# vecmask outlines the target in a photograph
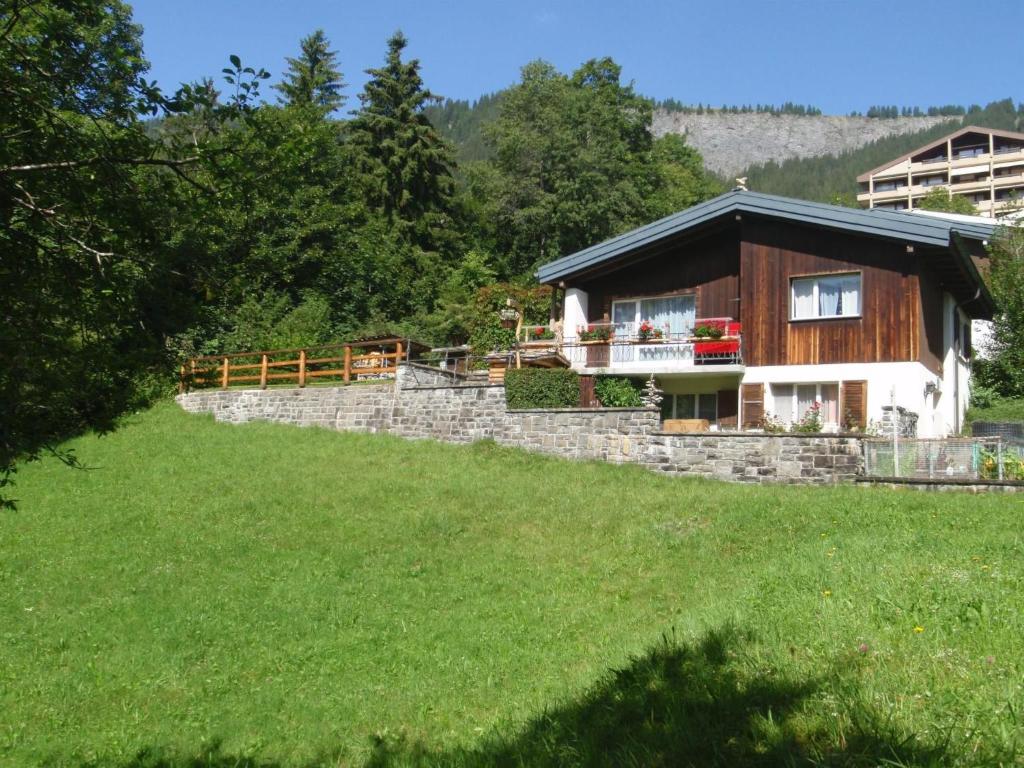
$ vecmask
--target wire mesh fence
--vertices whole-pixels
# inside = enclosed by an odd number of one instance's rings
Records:
[[[901,439],[894,441],[890,439],[869,440],[864,442],[865,471],[868,476],[931,479],[1024,480],[1024,446],[996,438],[981,438]]]

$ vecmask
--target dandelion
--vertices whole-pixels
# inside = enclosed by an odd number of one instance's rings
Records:
[[[831,596],[832,595],[832,591],[830,589],[826,589],[822,591],[822,593],[823,597],[827,598]]]
[[[924,627],[918,625],[913,628],[914,633],[915,633],[919,634],[924,632]]]
[[[990,570],[990,566],[986,564],[987,565],[982,565],[981,568],[982,571],[986,571]]]

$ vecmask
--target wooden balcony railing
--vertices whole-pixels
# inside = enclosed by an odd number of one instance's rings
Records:
[[[270,384],[289,384],[305,387],[309,382],[339,380],[344,383],[369,379],[389,378],[394,376],[399,362],[408,358],[412,345],[408,340],[399,338],[381,338],[377,339],[293,349],[236,353],[192,358],[180,367],[179,392],[183,393],[192,389],[214,387],[225,389],[235,385],[257,385],[263,390]]]

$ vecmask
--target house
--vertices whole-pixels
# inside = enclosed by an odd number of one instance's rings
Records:
[[[858,176],[859,189],[858,200],[864,207],[903,210],[914,209],[926,194],[936,188],[943,188],[949,196],[959,195],[970,201],[981,215],[993,218],[1013,212],[1020,212],[1024,199],[1024,134],[972,126],[968,126]]]
[[[537,273],[540,282],[553,286],[552,324],[561,331],[562,354],[578,372],[647,378],[653,373],[665,394],[664,417],[707,419],[714,429],[762,427],[766,417],[789,423],[798,422],[816,402],[826,429],[836,431],[880,421],[891,402],[918,416],[917,431],[921,437],[959,432],[969,396],[970,321],[992,317],[994,302],[979,273],[994,226],[884,210],[852,209],[737,190],[542,266]]]

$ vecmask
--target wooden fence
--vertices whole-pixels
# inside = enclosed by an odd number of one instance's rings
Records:
[[[293,384],[302,387],[313,381],[334,379],[347,383],[360,380],[392,377],[396,373],[398,363],[408,356],[413,345],[403,338],[382,338],[295,349],[237,353],[193,358],[180,367],[179,392],[183,393],[196,388],[219,387],[225,389],[234,385],[257,385],[264,390],[270,383]]]

